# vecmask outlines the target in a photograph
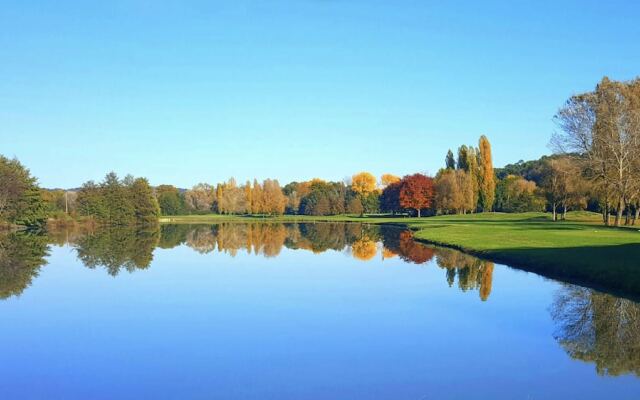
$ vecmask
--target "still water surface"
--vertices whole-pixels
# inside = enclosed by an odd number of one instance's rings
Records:
[[[413,242],[408,231],[363,225],[361,224],[267,224],[163,225],[159,231],[107,230],[85,233],[65,231],[43,236],[16,234],[0,236],[0,397],[10,399],[162,399],[417,399],[470,398],[495,399],[640,398],[640,307],[639,303],[487,262],[449,249],[434,248]]]

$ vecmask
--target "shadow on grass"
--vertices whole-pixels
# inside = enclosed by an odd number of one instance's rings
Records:
[[[640,243],[604,246],[593,246],[558,248],[522,248],[493,250],[484,254],[490,258],[524,270],[531,271],[550,278],[581,285],[635,299],[640,301]]]

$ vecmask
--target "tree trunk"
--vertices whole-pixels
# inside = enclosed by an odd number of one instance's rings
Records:
[[[565,205],[563,205],[563,209],[562,218],[563,222],[566,218],[567,210],[567,206]]]
[[[605,226],[609,226],[609,201],[608,196],[605,200],[605,204],[603,212],[603,223],[604,221]]]
[[[630,225],[631,221],[631,208],[628,204],[624,207],[626,208],[625,219],[625,226],[626,226]]]
[[[622,200],[620,199],[617,206],[615,220],[615,226],[618,227],[619,227],[621,222],[622,216],[624,210],[624,206]]]
[[[557,213],[556,209],[557,207],[555,201],[552,205],[553,220],[554,222],[557,221]]]
[[[417,209],[417,214],[419,219],[421,216],[421,210],[419,209]]]
[[[640,206],[636,205],[635,209],[635,213],[634,218],[632,224],[632,225],[636,225],[636,222],[640,216]]]

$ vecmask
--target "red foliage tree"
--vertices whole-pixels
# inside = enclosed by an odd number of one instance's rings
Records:
[[[422,174],[417,174],[406,176],[400,181],[399,202],[401,207],[416,210],[418,217],[421,217],[421,209],[429,208],[432,204],[434,193],[434,183],[433,179]]]

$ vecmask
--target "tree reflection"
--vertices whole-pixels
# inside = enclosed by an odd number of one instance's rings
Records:
[[[355,258],[362,261],[368,261],[372,259],[376,256],[377,252],[377,247],[376,242],[365,236],[365,237],[359,239],[354,242],[351,247],[351,250],[354,257]]]
[[[140,229],[120,227],[113,227],[98,230],[81,238],[73,245],[77,253],[78,259],[88,268],[104,267],[110,275],[116,276],[123,270],[130,272],[149,267],[153,257],[153,251],[159,242],[160,234],[158,227],[150,227],[146,229]]]
[[[640,376],[640,304],[629,300],[602,293],[586,288],[570,285],[566,285],[556,293],[551,309],[551,314],[556,326],[554,337],[572,358],[594,363],[598,374],[614,376],[631,373]]]
[[[28,233],[19,232],[6,234],[0,233],[0,299],[5,299],[22,294],[25,289],[30,286],[33,278],[37,276],[42,265],[46,264],[45,258],[48,254],[47,239],[43,236],[30,234]]]
[[[22,264],[13,262],[11,270],[4,266],[3,274],[15,275],[19,272],[25,272],[21,290],[29,284],[31,277],[37,275],[37,268],[31,270],[19,266],[42,265],[47,240],[54,245],[68,244],[74,248],[80,261],[88,268],[104,267],[110,275],[115,276],[124,270],[131,272],[149,267],[153,258],[153,250],[157,247],[168,249],[184,245],[201,254],[221,252],[234,256],[241,252],[269,257],[277,257],[283,248],[307,250],[318,254],[329,250],[344,252],[361,261],[372,261],[379,253],[383,259],[398,257],[403,261],[418,264],[425,264],[437,257],[439,267],[446,268],[446,279],[452,286],[457,278],[459,287],[463,290],[478,289],[483,300],[487,299],[491,291],[491,281],[493,265],[453,250],[439,250],[415,241],[410,231],[392,227],[362,224],[328,223],[288,224],[266,223],[221,223],[212,225],[165,225],[142,230],[124,227],[77,229],[49,232],[47,238],[34,236],[20,236],[22,241],[39,241],[40,245],[30,244],[14,247],[4,244],[2,248],[2,262],[7,265],[10,254],[16,254]],[[14,285],[20,279],[7,277],[2,280],[3,285]],[[36,258],[29,258],[29,251],[33,251]],[[18,248],[26,253],[19,255]]]
[[[463,291],[474,290],[478,290],[482,302],[488,299],[492,289],[492,281],[494,266],[492,262],[482,260],[453,249],[439,248],[437,251],[437,265],[446,270],[446,278],[449,286],[453,286],[457,277],[459,288]]]
[[[212,226],[210,230],[212,238],[220,252],[224,252],[229,254],[235,256],[239,250],[243,250],[250,254],[262,255],[266,257],[274,257],[278,255],[284,245],[288,235],[287,228],[282,224],[262,224],[258,223],[250,224],[243,224],[230,223],[226,224],[220,224]]]
[[[173,224],[169,225],[160,225],[160,239],[158,245],[159,248],[166,249],[170,249],[176,247],[185,243],[188,232],[194,228],[190,225]]]
[[[384,227],[381,229],[384,248],[387,254],[392,253],[397,255],[404,261],[418,264],[422,264],[431,260],[435,256],[435,251],[433,248],[417,242],[413,238],[413,234],[409,231],[391,227]],[[389,256],[382,255],[386,258]]]
[[[377,243],[379,239],[379,227],[356,224],[332,223],[305,224],[237,223],[221,223],[213,225],[190,226],[182,232],[182,238],[178,237],[176,229],[162,231],[162,235],[168,234],[172,235],[171,243],[179,244],[184,243],[198,252],[204,254],[217,250],[234,256],[240,251],[266,257],[274,257],[280,254],[283,247],[294,249],[303,249],[318,253],[329,250],[342,251],[351,246],[354,257],[361,260],[371,260],[377,253]],[[163,237],[160,242],[168,242]]]

